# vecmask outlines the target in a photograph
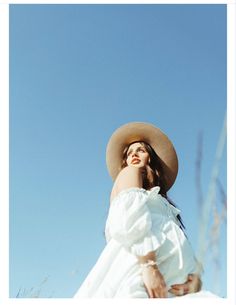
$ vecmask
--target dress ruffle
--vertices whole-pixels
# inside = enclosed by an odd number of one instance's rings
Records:
[[[163,221],[163,217],[160,217],[159,228],[159,233],[153,234],[152,229],[152,217],[147,203],[152,195],[159,192],[158,186],[154,191],[149,192],[141,188],[131,188],[121,191],[112,201],[106,225],[106,230],[107,240],[113,238],[122,244],[134,254],[138,256],[143,256],[155,250],[162,245],[165,239],[165,235],[162,231]]]

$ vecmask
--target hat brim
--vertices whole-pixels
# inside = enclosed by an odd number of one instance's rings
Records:
[[[178,160],[176,152],[172,143],[166,135],[158,128],[151,124],[142,122],[131,122],[120,127],[113,133],[107,145],[106,154],[106,162],[109,174],[114,181],[119,173],[121,167],[124,149],[131,143],[139,141],[143,141],[149,144],[154,150],[160,159],[162,165],[164,176],[166,183],[166,190],[169,190],[174,183],[177,176],[178,170]]]

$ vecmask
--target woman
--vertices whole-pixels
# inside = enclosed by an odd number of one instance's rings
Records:
[[[168,199],[167,192],[173,184],[176,178],[178,170],[178,162],[175,150],[170,140],[161,130],[152,125],[138,122],[126,124],[116,130],[110,139],[107,148],[107,166],[112,179],[115,180],[111,194],[111,202],[105,229],[107,244],[95,265],[74,297],[94,297],[113,298],[117,297],[146,298],[173,297],[187,294],[192,296],[201,294],[196,292],[201,289],[201,282],[200,278],[201,268],[194,255],[191,247],[184,233],[184,227],[178,210]],[[208,295],[204,292],[203,297]]]

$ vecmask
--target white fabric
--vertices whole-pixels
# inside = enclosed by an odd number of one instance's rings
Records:
[[[190,243],[181,229],[177,216],[181,211],[174,207],[163,197],[159,193],[160,188],[156,187],[149,191],[139,188],[130,188],[122,191],[112,200],[106,224],[105,231],[107,243],[98,260],[77,292],[74,297],[77,298],[90,298],[94,297],[105,298],[127,297],[134,298],[149,298],[142,280],[141,269],[136,256],[142,256],[152,251],[156,251],[158,267],[163,276],[169,289],[172,284],[181,284],[185,282],[189,273],[201,273],[199,265],[194,255]],[[189,296],[204,296],[205,292],[188,295]],[[168,297],[174,297],[169,293]]]

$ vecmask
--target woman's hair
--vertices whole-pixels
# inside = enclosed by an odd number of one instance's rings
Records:
[[[152,147],[147,143],[143,141],[136,141],[131,143],[124,149],[123,154],[121,169],[125,168],[127,165],[127,153],[130,146],[131,145],[135,143],[139,143],[145,148],[149,155],[150,159],[149,168],[150,166],[150,173],[145,172],[143,176],[143,188],[148,190],[155,186],[159,186],[160,188],[160,194],[167,199],[169,203],[175,207],[176,207],[174,203],[168,198],[167,194],[167,190],[164,172],[163,169],[160,158],[158,156]],[[177,215],[178,220],[180,221],[181,227],[183,229],[185,229],[185,227],[182,220],[180,215]]]

